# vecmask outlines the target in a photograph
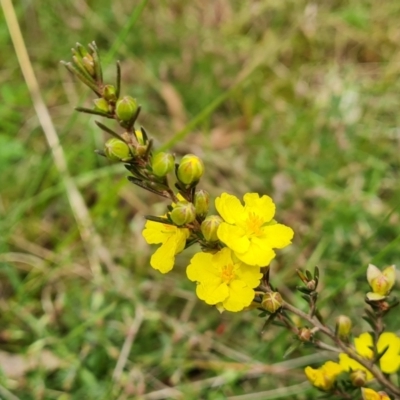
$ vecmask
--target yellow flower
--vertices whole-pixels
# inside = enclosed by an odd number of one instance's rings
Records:
[[[372,292],[367,293],[367,298],[370,300],[381,300],[385,298],[390,292],[395,282],[395,266],[393,265],[386,268],[381,272],[377,267],[370,263],[367,270],[367,279],[372,289]]]
[[[384,392],[377,392],[372,389],[368,388],[363,388],[361,389],[362,393],[362,396],[363,400],[390,400],[389,396]]]
[[[241,261],[249,265],[260,266],[267,266],[276,255],[272,248],[283,248],[290,244],[294,233],[292,229],[282,224],[278,224],[273,218],[275,213],[275,206],[271,198],[265,195],[261,197],[256,193],[249,193],[244,196],[244,206],[240,203],[239,199],[224,192],[215,202],[216,207],[219,213],[225,222],[221,223],[218,230],[218,238],[229,247]]]
[[[158,270],[162,273],[168,273],[173,267],[175,259],[175,255],[181,252],[185,248],[186,240],[190,236],[190,231],[185,228],[179,228],[175,226],[152,221],[147,221],[142,234],[148,244],[157,244],[161,243],[161,245],[151,257],[150,264],[154,269]]]
[[[189,280],[198,282],[196,290],[197,296],[208,304],[212,305],[216,305],[219,310],[226,310],[234,312],[240,311],[249,306],[254,298],[254,288],[259,285],[260,280],[262,276],[258,267],[250,266],[234,258],[231,249],[225,248],[215,254],[205,253],[198,253],[191,259],[191,263],[187,268],[187,275]]]
[[[305,373],[308,379],[312,385],[318,388],[326,391],[332,388],[335,382],[336,377],[343,371],[342,367],[337,363],[330,361],[328,361],[318,369],[314,369],[308,365],[305,369]]]
[[[377,350],[380,354],[387,346],[387,349],[383,356],[379,359],[380,368],[384,373],[391,374],[397,371],[400,367],[400,339],[396,334],[389,332],[383,332],[380,336],[377,343]],[[372,337],[370,333],[364,333],[354,340],[356,351],[358,355],[367,359],[372,359],[374,355],[372,350],[373,342]],[[349,357],[347,354],[341,353],[339,356],[340,364],[344,370],[349,371],[362,370],[366,372],[367,376],[367,380],[371,380],[374,376],[370,372],[356,361]]]

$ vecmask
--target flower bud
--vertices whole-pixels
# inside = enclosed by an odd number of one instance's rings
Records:
[[[306,285],[307,289],[312,290],[310,291],[314,291],[315,290],[317,286],[317,282],[313,279],[311,280],[309,280]]]
[[[132,119],[136,112],[138,108],[138,105],[135,99],[129,96],[125,96],[116,102],[116,114],[119,119],[126,122]]]
[[[201,231],[206,241],[210,242],[214,242],[218,240],[217,232],[218,230],[219,225],[223,222],[222,218],[216,215],[212,215],[208,217],[201,223]]]
[[[93,77],[95,76],[94,62],[93,57],[89,54],[88,54],[83,57],[82,58],[82,63],[87,72]]]
[[[109,111],[109,105],[107,101],[103,98],[98,98],[94,100],[93,99],[94,105],[94,109],[101,112],[108,113]]]
[[[372,301],[377,300],[381,300],[385,298],[390,292],[395,282],[395,266],[393,265],[386,268],[381,272],[375,265],[369,264],[367,271],[367,278],[368,282],[371,287],[373,292],[367,293],[367,298]]]
[[[115,138],[110,138],[105,144],[104,152],[107,158],[112,161],[127,161],[131,159],[132,155],[129,146],[123,141],[119,139]]]
[[[299,329],[298,334],[299,339],[303,342],[309,342],[312,336],[312,333],[310,329],[305,327]]]
[[[162,152],[158,152],[160,153],[155,154],[152,159],[152,170],[155,175],[159,177],[163,177],[168,174],[168,173],[174,169],[174,162],[175,160],[173,155],[169,153]]]
[[[367,381],[367,375],[365,371],[363,370],[355,370],[350,373],[350,379],[353,385],[353,386],[360,387],[364,386]]]
[[[204,190],[200,190],[195,193],[194,200],[194,204],[196,211],[196,215],[201,216],[199,217],[204,217],[208,214],[209,208],[209,193]]]
[[[348,317],[344,315],[341,315],[336,318],[336,333],[339,338],[345,340],[347,340],[350,334],[352,327],[352,323],[349,317]]]
[[[179,181],[186,185],[190,185],[196,182],[200,179],[204,172],[204,164],[200,158],[192,154],[186,154],[182,159],[177,170],[177,177]]]
[[[283,300],[279,292],[269,292],[269,293],[265,293],[262,299],[261,304],[262,307],[269,312],[273,314],[281,308],[283,303]]]
[[[140,130],[135,130],[135,135],[137,139],[139,145],[145,145],[145,142],[142,131]]]
[[[189,202],[185,201],[179,201],[173,209],[169,214],[171,219],[177,226],[181,226],[185,225],[194,221],[196,217],[195,209],[193,204]]]
[[[105,85],[103,91],[103,97],[108,101],[113,101],[113,102],[117,100],[116,93],[116,88],[112,85],[108,85]]]

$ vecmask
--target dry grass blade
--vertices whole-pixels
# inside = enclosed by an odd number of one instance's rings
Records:
[[[1,5],[19,63],[31,96],[36,113],[52,153],[54,163],[63,181],[68,199],[75,219],[79,229],[80,235],[85,246],[92,271],[95,280],[101,280],[101,271],[100,262],[104,262],[114,280],[117,279],[111,257],[108,251],[102,244],[101,238],[96,231],[83,198],[69,172],[65,155],[48,110],[44,102],[25,44],[15,12],[13,5],[11,0],[1,0]]]

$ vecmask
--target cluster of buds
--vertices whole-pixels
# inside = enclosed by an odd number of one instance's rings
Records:
[[[121,76],[120,63],[116,64],[117,73],[116,84],[104,83],[100,58],[96,44],[92,41],[87,48],[78,43],[72,50],[72,62],[63,62],[67,69],[84,83],[97,95],[92,108],[76,107],[77,111],[91,114],[115,120],[121,129],[119,133],[99,121],[95,122],[101,129],[112,137],[105,142],[104,149],[95,151],[113,162],[122,162],[131,174],[128,179],[135,184],[147,190],[168,198],[174,202],[169,213],[162,221],[181,227],[191,224],[197,229],[196,233],[202,236],[205,242],[214,242],[218,225],[218,218],[212,217],[207,218],[209,203],[209,194],[203,190],[196,191],[196,186],[199,182],[204,172],[204,165],[201,159],[195,155],[189,154],[183,156],[180,162],[176,164],[174,155],[166,152],[154,152],[152,142],[143,126],[138,129],[134,126],[140,114],[141,108],[136,99],[130,96],[120,96],[121,82]],[[168,177],[171,173],[175,174],[177,194],[171,188],[168,181]],[[159,220],[156,216],[148,219]]]

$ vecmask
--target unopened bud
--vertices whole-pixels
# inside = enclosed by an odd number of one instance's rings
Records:
[[[194,204],[196,211],[196,215],[201,216],[199,217],[204,217],[208,214],[209,208],[209,197],[210,199],[209,193],[204,190],[200,190],[195,193],[194,200]]]
[[[139,145],[145,145],[145,142],[143,134],[141,130],[135,130],[135,135],[137,139]]]
[[[192,154],[188,154],[183,157],[181,161],[177,170],[177,177],[179,181],[186,185],[190,185],[199,181],[204,172],[204,164],[200,158]]]
[[[148,147],[149,146],[143,145],[139,145],[137,146],[136,147],[136,152],[138,156],[144,156],[146,154]]]
[[[105,144],[104,152],[107,158],[113,161],[127,161],[131,159],[132,155],[129,146],[123,141],[119,139],[115,138],[110,138]]]
[[[281,308],[283,303],[283,300],[279,292],[268,292],[270,293],[265,293],[262,299],[261,304],[262,307],[269,312],[273,314]]]
[[[355,370],[350,373],[350,379],[353,385],[357,387],[361,387],[364,386],[367,381],[367,375],[365,371],[363,370]]]
[[[106,113],[110,112],[109,111],[109,105],[107,101],[103,98],[98,98],[94,100],[93,99],[94,104],[94,108],[96,111],[100,111]]]
[[[310,329],[308,328],[302,327],[304,328],[299,329],[298,336],[301,341],[305,342],[309,342],[312,336],[312,333]]]
[[[115,102],[117,100],[116,93],[116,88],[112,85],[108,85],[105,85],[103,91],[103,96],[107,101],[111,101]]]
[[[336,318],[336,333],[339,338],[347,340],[351,332],[352,327],[352,323],[349,317],[348,317],[344,315],[341,315]]]
[[[311,280],[306,283],[307,289],[312,290],[310,291],[314,291],[315,290],[317,285],[315,280],[313,279]]]
[[[210,242],[214,242],[218,240],[217,232],[218,230],[219,225],[223,222],[222,218],[216,215],[212,215],[208,217],[201,223],[201,231],[206,241]]]
[[[125,96],[116,102],[116,114],[119,119],[119,120],[124,121],[126,122],[131,120],[137,111],[138,107],[138,105],[135,99],[129,96]]]
[[[85,55],[90,55],[86,48],[84,46],[77,42],[74,50],[75,52],[76,50],[81,57],[81,58],[87,56]]]
[[[152,170],[155,175],[159,177],[163,177],[173,170],[174,166],[174,162],[175,160],[173,155],[169,153],[161,152],[158,153],[153,156],[152,161]]]
[[[82,63],[87,72],[93,77],[95,76],[94,62],[93,58],[89,53],[82,58]]]
[[[377,267],[370,263],[367,270],[367,278],[368,282],[372,290],[372,294],[371,292],[367,294],[367,298],[372,301],[384,299],[390,292],[395,282],[395,266],[393,265],[386,268],[381,272]]]
[[[196,217],[195,209],[193,204],[189,202],[185,201],[179,201],[173,209],[169,214],[171,219],[177,226],[181,226],[185,225],[194,221]]]

